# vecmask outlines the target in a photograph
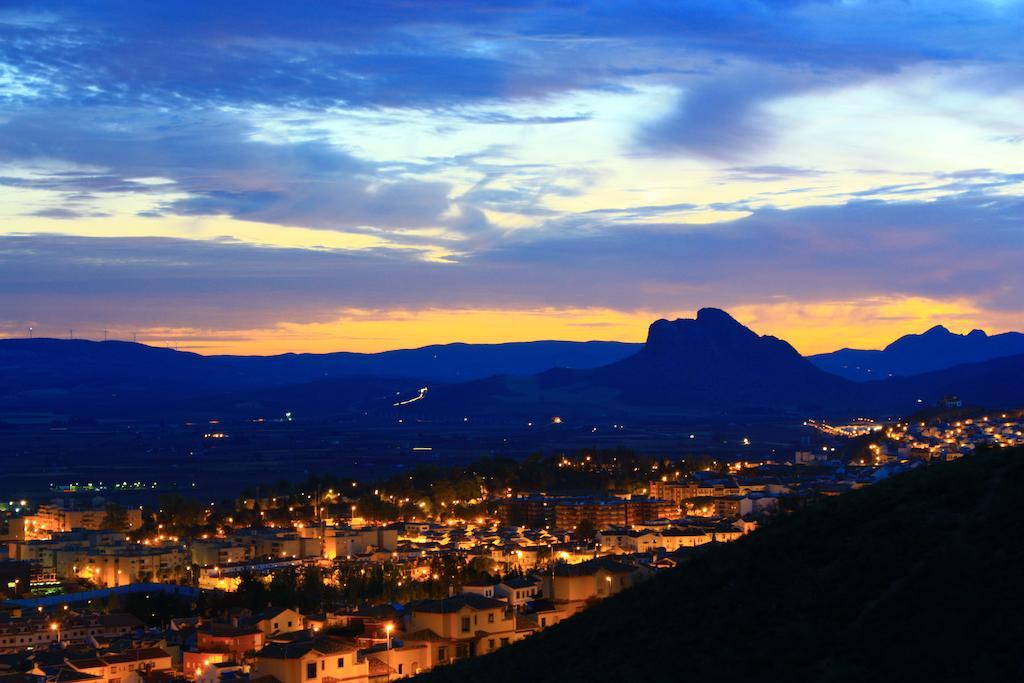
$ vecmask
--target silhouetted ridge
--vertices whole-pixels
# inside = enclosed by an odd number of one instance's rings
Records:
[[[649,328],[645,351],[657,353],[675,350],[691,350],[694,344],[708,344],[739,345],[757,339],[757,335],[722,310],[710,308],[702,308],[694,319],[679,319],[672,321],[661,319],[653,323]]]
[[[980,362],[1024,353],[1024,334],[1013,332],[991,335],[977,328],[968,334],[955,334],[942,325],[936,325],[923,333],[904,335],[881,350],[844,349],[831,353],[812,356],[808,359],[819,368],[846,378],[859,381],[920,374],[950,368],[960,364]]]
[[[733,328],[753,333],[724,310],[712,307],[705,307],[698,310],[695,319],[698,323],[710,326],[718,326],[720,329]]]
[[[617,362],[587,370],[554,369],[527,377],[497,377],[438,390],[408,412],[503,415],[586,414],[678,415],[736,413],[785,416],[789,419],[834,416],[840,419],[863,415],[886,416],[905,414],[935,403],[943,395],[956,394],[972,405],[1009,408],[1024,403],[1024,356],[1000,358],[974,365],[960,365],[916,378],[896,378],[870,383],[855,383],[817,367],[785,341],[769,335],[760,336],[720,309],[704,308],[691,319],[657,320],[649,327],[647,342],[638,352]],[[959,344],[970,337],[952,334],[940,326],[923,335],[910,335],[902,342],[912,348],[908,353],[898,349],[890,354],[920,359],[920,345],[934,346],[936,340]],[[977,340],[1013,345],[1017,336],[973,337]]]
[[[204,410],[234,409],[260,415],[283,408],[329,415],[376,410],[390,413],[398,395],[408,400],[423,386],[431,386],[427,398],[397,407],[405,414],[428,413],[433,417],[484,415],[515,421],[553,415],[580,416],[678,417],[731,413],[790,420],[814,417],[888,416],[906,414],[951,393],[972,405],[1012,408],[1024,403],[1024,354],[1024,335],[1011,333],[989,336],[980,331],[958,336],[939,326],[922,335],[906,335],[883,351],[846,350],[810,361],[781,339],[755,333],[721,309],[703,308],[692,319],[658,320],[649,327],[646,345],[605,342],[537,342],[484,345],[453,344],[379,353],[288,354],[267,357],[205,356],[121,342],[45,340],[0,340],[0,411],[20,412],[47,411],[70,415],[169,415],[180,408],[204,406]],[[892,378],[886,382],[854,383],[835,374],[858,357],[885,367],[918,368],[915,378]],[[867,372],[867,379],[887,379],[887,373]],[[943,369],[918,376],[937,363]]]
[[[351,389],[374,387],[371,396],[388,382],[367,382],[367,378],[394,379],[391,392],[441,383],[466,381],[502,373],[529,374],[555,366],[583,368],[601,366],[634,353],[641,345],[615,342],[579,342],[545,341],[499,344],[452,344],[377,353],[282,354],[275,356],[210,356],[120,341],[37,339],[0,339],[0,411],[49,411],[72,414],[124,414],[204,396],[215,402],[228,395],[244,400],[244,391],[263,398],[287,394],[279,389],[309,383],[313,392],[328,398],[323,407],[342,409],[344,401],[330,401],[331,389],[322,382],[332,379],[337,396],[351,395]]]
[[[691,403],[696,407],[728,405],[732,407],[769,406],[776,408],[793,408],[818,405],[827,399],[838,397],[844,382],[813,367],[788,343],[771,336],[759,336],[725,312],[715,308],[703,308],[694,319],[660,320],[651,325],[646,345],[634,356],[591,372],[596,383],[615,388],[628,403],[682,405]]]

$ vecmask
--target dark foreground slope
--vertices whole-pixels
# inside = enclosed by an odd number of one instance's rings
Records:
[[[544,683],[548,681],[709,681],[1022,680],[1024,673],[1021,568],[1024,557],[1024,527],[1016,522],[1024,479],[1024,451],[989,453],[958,462],[926,468],[808,508],[735,543],[709,549],[680,568],[615,597],[547,631],[497,653],[427,674],[418,680]]]

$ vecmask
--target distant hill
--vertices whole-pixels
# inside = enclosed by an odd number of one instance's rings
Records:
[[[989,408],[1011,408],[1024,406],[1024,354],[958,365],[946,369],[905,377],[895,377],[879,382],[862,383],[874,397],[875,404],[890,405],[889,399],[898,400],[903,407],[917,401],[933,405],[936,399],[948,396],[958,396],[965,406],[975,406]]]
[[[862,350],[845,348],[834,352],[809,356],[809,360],[818,368],[854,381],[863,381],[884,379],[890,376],[905,376],[935,371],[966,363],[974,363],[1001,357],[1024,354],[1024,333],[1010,332],[990,336],[980,329],[964,335],[953,333],[943,326],[936,326],[922,334],[912,334],[901,337],[881,350]]]
[[[434,670],[413,680],[431,683],[486,681],[493,683],[562,683],[566,681],[847,681],[884,680],[947,681],[1007,681],[1024,679],[1019,643],[1024,635],[1024,592],[1020,591],[1018,568],[1024,560],[1024,529],[1008,521],[1016,516],[1024,480],[1024,450],[980,454],[957,462],[927,467],[842,496],[820,501],[733,543],[698,550],[684,565],[606,600],[564,622],[495,653]]]
[[[214,360],[274,374],[277,379],[293,380],[296,376],[311,379],[347,376],[414,377],[441,383],[462,382],[502,374],[531,374],[555,367],[584,368],[601,366],[631,355],[641,348],[642,344],[608,341],[573,342],[569,341],[534,341],[491,344],[454,343],[368,354],[342,352],[323,354],[287,354],[265,357],[243,356],[210,356]]]
[[[367,382],[367,378],[412,380],[395,384],[395,388],[417,387],[426,382],[460,382],[502,373],[530,374],[556,366],[579,368],[607,364],[633,353],[640,345],[615,342],[576,342],[546,341],[500,344],[449,344],[371,354],[343,353],[260,356],[208,356],[120,341],[57,340],[37,338],[0,340],[0,408],[19,410],[95,411],[122,406],[137,409],[157,405],[167,405],[200,397],[230,396],[244,401],[243,392],[315,383],[321,393],[328,388],[320,383],[326,380],[344,380],[331,391],[339,391],[349,399],[373,397],[377,393],[351,392],[351,388],[386,387],[388,383]]]

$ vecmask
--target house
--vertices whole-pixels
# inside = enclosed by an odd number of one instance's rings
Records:
[[[721,517],[737,517],[741,515],[741,506],[742,496],[736,494],[719,496],[713,498],[714,510],[715,515]]]
[[[558,607],[550,600],[542,598],[531,602],[524,613],[520,615],[523,618],[530,620],[535,626],[537,630],[541,630],[557,624],[569,615],[565,611]]]
[[[472,593],[468,593],[439,600],[423,600],[410,603],[406,609],[407,613],[404,643],[425,644],[429,649],[431,661],[436,664],[444,664],[452,661],[490,652],[523,638],[528,632],[517,630],[514,610],[503,602]]]
[[[494,594],[507,602],[509,606],[521,611],[540,593],[542,583],[532,578],[522,577],[508,578],[494,587]]]
[[[598,532],[596,539],[603,549],[616,554],[625,554],[641,552],[646,552],[658,546],[659,540],[659,534],[649,529],[632,530],[621,528],[613,528]]]
[[[85,614],[64,619],[61,623],[57,632],[60,642],[66,646],[87,644],[95,637],[115,637],[124,636],[144,628],[145,624],[140,620],[132,615],[125,613],[115,613],[113,614]]]
[[[201,626],[197,632],[197,646],[199,650],[214,652],[222,652],[230,654],[238,661],[244,659],[246,655],[253,654],[264,646],[265,637],[262,631],[254,625],[236,625],[214,622],[210,622]]]
[[[185,675],[194,677],[198,680],[202,673],[210,667],[218,664],[247,662],[266,643],[266,637],[260,629],[253,625],[236,625],[212,622],[203,625],[197,630],[196,637],[197,641],[195,651],[183,653],[183,671]],[[219,669],[212,673],[222,674],[223,670]]]
[[[484,582],[480,583],[476,583],[464,584],[462,587],[462,593],[474,593],[489,598],[494,598],[497,584],[489,582]]]
[[[219,566],[251,560],[253,549],[251,545],[242,543],[235,543],[222,539],[197,539],[192,542],[190,548],[192,564],[202,567]]]
[[[237,680],[243,672],[243,667],[238,663],[231,661],[211,663],[199,671],[194,678],[197,683],[218,683]]]
[[[267,638],[283,633],[287,633],[304,629],[305,625],[303,616],[298,612],[292,609],[282,608],[270,608],[254,616],[251,623]]]
[[[36,681],[45,681],[45,683],[106,683],[103,679],[98,676],[78,671],[66,664],[58,667],[45,667],[45,669],[39,669],[38,667],[28,674],[36,677]],[[7,683],[7,678],[5,677],[0,679]],[[38,674],[42,674],[41,678]]]
[[[11,654],[23,652],[34,649],[45,649],[58,639],[57,631],[51,628],[51,621],[43,615],[31,615],[16,617],[11,617],[3,613],[0,617],[0,654]]]
[[[741,516],[760,515],[775,512],[778,508],[779,498],[776,496],[761,494],[749,494],[740,500],[740,506],[739,511]]]
[[[690,527],[684,528],[675,528],[667,529],[660,534],[659,538],[659,542],[657,546],[669,552],[672,552],[683,547],[693,547],[709,543],[713,540],[711,533],[703,529]]]
[[[349,557],[363,554],[373,550],[391,552],[397,549],[399,534],[397,527],[364,527],[360,528],[334,527],[329,527],[324,531],[323,546],[323,556],[329,559]]]
[[[330,612],[322,613],[304,615],[305,627],[314,632],[318,632],[334,626],[344,627],[349,622],[347,615]]]
[[[367,662],[359,657],[357,646],[351,641],[331,636],[315,635],[307,632],[306,637],[286,642],[271,642],[257,653],[255,666],[252,673],[253,678],[271,676],[281,683],[337,683],[341,682],[364,683],[368,682],[369,668]]]
[[[119,653],[114,653],[79,659],[69,659],[66,664],[77,672],[95,676],[109,683],[142,683],[142,677],[149,671],[166,671],[172,668],[171,655],[161,648],[132,648]]]
[[[583,609],[588,601],[607,597],[633,585],[638,578],[639,572],[638,568],[606,558],[598,558],[578,564],[560,564],[553,567],[545,578],[544,595],[556,605],[571,614]]]
[[[377,680],[385,681],[412,676],[431,668],[433,663],[429,660],[430,652],[430,647],[423,643],[403,642],[392,640],[390,648],[385,642],[361,651],[367,661],[370,669],[369,673],[371,682]]]

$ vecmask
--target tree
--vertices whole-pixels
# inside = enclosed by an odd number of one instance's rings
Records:
[[[312,565],[306,567],[303,572],[299,590],[299,597],[301,601],[303,610],[307,613],[314,611],[318,612],[322,609],[325,595],[325,590],[323,576],[319,567]]]
[[[187,499],[178,494],[170,493],[160,495],[159,500],[160,511],[159,521],[163,523],[166,531],[175,532],[182,535],[205,523],[206,517],[206,512],[204,507],[200,502],[193,499]]]
[[[286,570],[274,573],[271,579],[268,594],[268,599],[271,605],[278,607],[284,607],[291,608],[296,606],[298,594],[298,583],[295,570],[291,569]]]
[[[105,509],[105,514],[101,523],[102,528],[117,531],[126,531],[129,525],[127,511],[121,506],[114,503],[109,503]]]
[[[575,529],[577,539],[589,541],[594,538],[598,530],[593,521],[589,518],[583,518]]]
[[[266,606],[267,600],[266,592],[266,587],[263,581],[253,573],[247,571],[241,575],[240,582],[235,594],[240,604],[254,611],[258,611]]]

